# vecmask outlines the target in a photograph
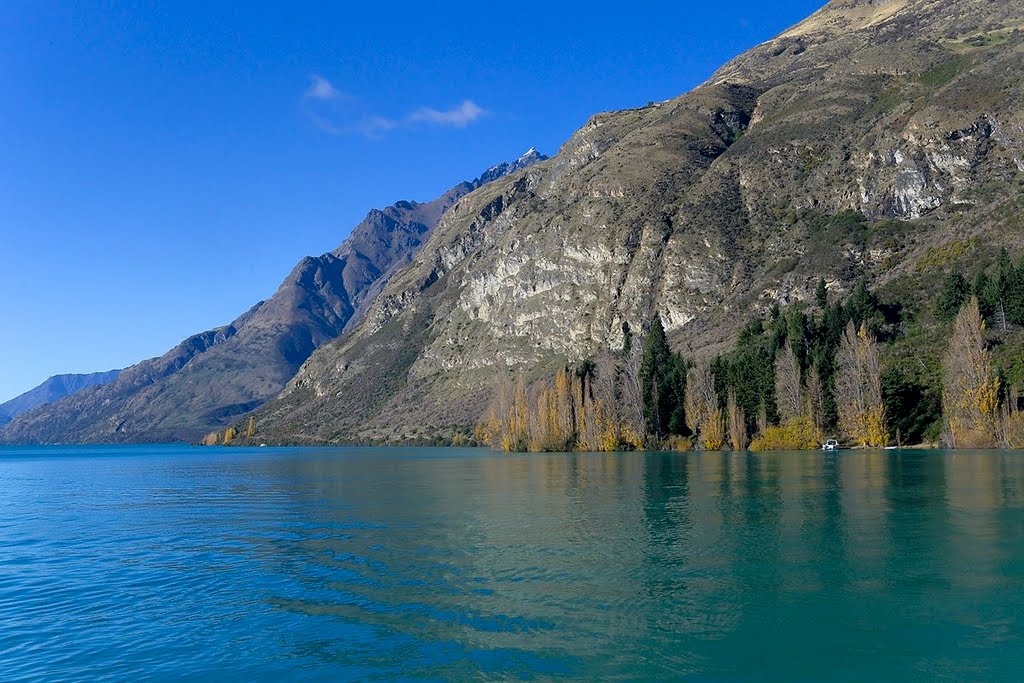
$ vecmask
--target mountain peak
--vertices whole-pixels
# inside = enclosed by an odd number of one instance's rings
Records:
[[[506,175],[513,173],[536,163],[547,160],[549,158],[541,153],[535,147],[531,146],[528,150],[515,160],[510,162],[503,162],[489,168],[474,182],[475,185],[480,186]]]

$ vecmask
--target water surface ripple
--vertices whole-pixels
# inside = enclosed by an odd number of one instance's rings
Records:
[[[0,681],[72,680],[105,681],[180,680],[257,681],[578,679],[732,681],[1018,681],[1024,666],[1024,457],[1010,453],[907,452],[819,454],[562,454],[521,456],[462,449],[209,449],[152,447],[0,448]]]

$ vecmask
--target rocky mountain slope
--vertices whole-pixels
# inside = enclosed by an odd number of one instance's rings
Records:
[[[313,353],[280,397],[256,413],[257,439],[297,442],[427,440],[471,425],[480,416],[496,379],[511,372],[537,375],[567,361],[579,361],[604,348],[621,349],[628,331],[645,329],[656,314],[662,318],[674,347],[693,358],[706,357],[730,343],[741,324],[777,303],[812,300],[814,283],[823,276],[833,292],[847,292],[860,277],[910,304],[956,263],[968,264],[1004,244],[1017,252],[1024,237],[1024,80],[1024,0],[835,0],[804,22],[730,62],[696,90],[666,102],[592,117],[552,159],[506,177],[460,200],[444,217],[408,267],[393,276],[351,332]]]
[[[0,425],[5,424],[18,415],[32,409],[55,401],[89,387],[106,384],[116,379],[121,371],[116,369],[111,371],[83,374],[65,374],[52,376],[36,387],[0,405]]]
[[[257,304],[228,325],[192,336],[161,357],[147,360],[125,370],[117,380],[23,414],[0,431],[0,442],[121,442],[195,440],[277,395],[313,350],[339,335],[347,326],[360,319],[367,306],[396,271],[406,266],[446,210],[462,197],[491,181],[545,159],[533,148],[517,160],[490,168],[476,180],[459,183],[435,200],[424,203],[401,201],[382,210],[372,210],[335,251],[301,260],[271,298]]]

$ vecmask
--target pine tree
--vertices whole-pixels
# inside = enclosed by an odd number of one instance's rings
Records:
[[[1000,250],[997,262],[996,283],[1006,322],[1013,325],[1024,325],[1024,261],[1018,267],[1014,267],[1008,251],[1004,248]]]
[[[828,304],[828,298],[827,285],[824,278],[820,278],[816,286],[815,293],[815,303],[820,309],[824,310]]]
[[[940,295],[936,303],[936,314],[939,319],[948,322],[954,319],[971,295],[971,287],[959,270],[954,270],[947,276]]]
[[[660,317],[656,317],[645,339],[639,377],[643,394],[643,409],[646,428],[648,433],[657,437],[664,436],[667,432],[670,411],[668,405],[671,400],[668,377],[672,356]]]
[[[991,278],[985,270],[980,270],[977,274],[974,281],[972,289],[974,295],[978,298],[981,315],[988,320],[992,320],[999,306],[999,293],[996,281]]]
[[[870,331],[874,332],[880,327],[883,321],[879,307],[878,300],[868,287],[865,279],[861,278],[850,295],[846,305],[847,319],[853,321],[858,329],[863,325],[867,326]]]

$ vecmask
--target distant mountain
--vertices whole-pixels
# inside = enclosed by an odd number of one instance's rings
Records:
[[[697,361],[731,349],[743,325],[784,305],[813,305],[815,284],[825,278],[832,297],[844,297],[861,278],[911,311],[926,313],[943,279],[956,268],[972,276],[1004,246],[1016,255],[1024,251],[1024,30],[1024,1],[1015,0],[835,0],[805,21],[728,63],[701,86],[675,98],[634,109],[595,115],[565,143],[555,158],[489,184],[445,216],[408,268],[393,276],[351,333],[317,350],[278,398],[255,413],[258,440],[284,442],[431,441],[471,427],[480,418],[497,382],[511,374],[533,379],[608,350],[621,351],[633,332],[643,332],[660,316],[674,349]],[[924,359],[901,349],[920,371],[938,366],[939,339]]]
[[[110,370],[110,371],[85,374],[65,374],[52,376],[36,387],[0,405],[0,426],[8,423],[15,417],[34,408],[53,402],[87,388],[106,384],[115,380],[122,370]]]
[[[509,172],[546,159],[533,148],[517,160],[492,167],[475,180],[459,183],[436,199],[423,203],[402,200],[384,209],[373,209],[335,251],[301,260],[271,298],[257,304],[229,325],[192,336],[161,357],[143,361],[125,370],[117,380],[22,414],[0,431],[0,442],[148,442],[194,440],[255,408],[278,393],[315,349],[339,335],[361,317],[367,306],[396,271],[406,266],[445,212],[462,197]]]

